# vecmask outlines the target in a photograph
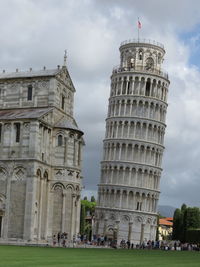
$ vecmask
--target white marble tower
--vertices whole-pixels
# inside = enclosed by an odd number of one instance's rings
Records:
[[[104,141],[104,153],[103,160],[101,164],[101,179],[98,188],[98,202],[96,210],[96,221],[95,230],[96,234],[100,234],[106,235],[110,238],[117,239],[118,243],[123,239],[128,240],[135,244],[139,244],[146,240],[155,240],[157,223],[157,207],[160,191],[159,187],[161,174],[162,170],[161,165],[164,146],[163,147],[164,135],[166,126],[165,121],[167,106],[167,97],[169,82],[167,74],[161,70],[163,59],[165,52],[163,45],[154,41],[148,40],[129,40],[122,43],[120,47],[120,65],[114,68],[111,78],[111,91],[109,100],[108,115],[106,121],[106,133]]]

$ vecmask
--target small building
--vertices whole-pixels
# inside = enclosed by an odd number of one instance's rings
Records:
[[[52,236],[60,232],[67,232],[70,239],[79,232],[80,214],[81,170],[81,163],[82,157],[81,153],[84,142],[82,137],[83,133],[79,128],[73,116],[74,95],[75,89],[66,66],[66,54],[65,56],[64,65],[51,70],[46,69],[35,71],[31,69],[25,72],[20,72],[17,68],[16,72],[8,73],[4,71],[0,75],[0,241],[5,242],[12,241],[47,242],[52,240]]]
[[[159,229],[158,227],[159,235],[159,240],[163,240],[170,239],[172,235],[173,227],[173,218],[171,217],[166,217],[168,218],[163,218],[159,219]]]

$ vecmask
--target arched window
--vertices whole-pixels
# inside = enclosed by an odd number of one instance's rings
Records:
[[[48,174],[45,170],[44,177],[44,179],[48,180]]]
[[[129,68],[133,68],[134,66],[134,59],[131,55],[127,60],[127,65]]]
[[[139,50],[139,60],[142,60],[143,58],[143,51],[141,50]]]
[[[58,146],[62,146],[63,144],[63,139],[62,135],[58,135]]]
[[[125,76],[123,83],[122,95],[123,94],[127,93],[126,92],[126,85],[127,81]]]
[[[146,59],[146,64],[145,69],[148,70],[153,70],[154,66],[154,62],[153,58],[150,57]]]
[[[150,79],[148,79],[146,83],[145,96],[150,96],[150,88],[151,82],[150,84]]]
[[[28,101],[32,100],[32,85],[29,85],[28,88],[27,100],[30,100]]]
[[[64,111],[65,105],[65,99],[64,95],[62,95],[61,103],[61,107]]]
[[[20,123],[14,123],[15,131],[15,142],[19,143],[20,141]]]

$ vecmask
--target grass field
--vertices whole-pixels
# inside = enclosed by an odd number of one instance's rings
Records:
[[[11,266],[23,267],[54,266],[86,267],[102,267],[100,266],[109,267],[113,266],[116,267],[178,267],[200,267],[200,252],[184,251],[160,251],[128,250],[96,249],[82,249],[80,248],[76,249],[71,248],[66,249],[60,248],[25,247],[6,246],[0,246],[0,266],[4,267]]]

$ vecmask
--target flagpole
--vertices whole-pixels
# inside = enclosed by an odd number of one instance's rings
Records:
[[[139,16],[138,19],[138,26],[137,24],[138,28],[138,44],[139,42]]]

